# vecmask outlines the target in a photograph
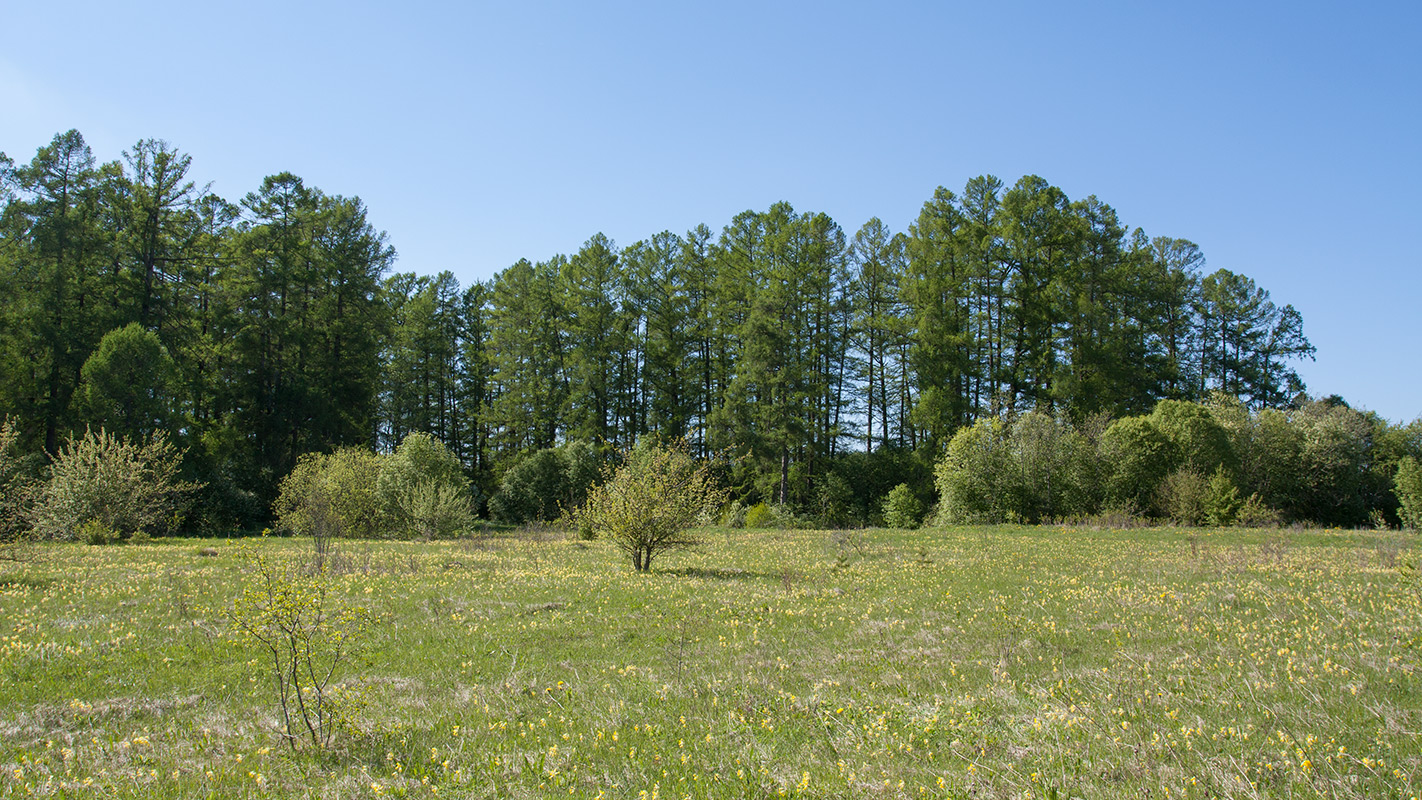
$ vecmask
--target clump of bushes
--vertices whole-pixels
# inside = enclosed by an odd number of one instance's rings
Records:
[[[941,521],[953,523],[1087,519],[1113,508],[1183,524],[1270,526],[1289,520],[1307,520],[1322,524],[1361,525],[1376,519],[1416,525],[1422,494],[1415,465],[1422,456],[1422,421],[1399,427],[1335,400],[1309,402],[1296,409],[1251,411],[1232,398],[1217,398],[1206,404],[1169,400],[1160,402],[1151,413],[1111,421],[1089,419],[1078,426],[1039,410],[1013,419],[984,419],[954,434],[935,470]]]
[[[470,528],[474,522],[471,485],[458,460],[438,439],[425,432],[413,432],[404,439],[394,452],[380,459],[376,488],[388,528],[399,538],[435,539],[448,537]]]
[[[275,507],[279,526],[296,534],[314,536],[319,542],[331,538],[448,538],[471,528],[474,520],[470,485],[457,460],[436,438],[418,431],[407,436],[392,454],[378,455],[362,448],[342,448],[330,453],[305,454],[282,483]]]
[[[494,519],[515,524],[537,521],[551,521],[563,517],[565,512],[580,507],[591,489],[600,479],[606,460],[597,448],[585,442],[573,442],[560,447],[534,451],[518,461],[503,477],[498,490],[489,501],[489,513]]]
[[[302,456],[293,470],[282,481],[274,509],[279,527],[298,535],[313,536],[320,540],[331,538],[368,538],[377,536],[382,528],[382,507],[376,486],[380,463],[379,456],[362,448],[350,447],[327,453],[310,453]]]
[[[814,521],[810,518],[796,514],[792,508],[781,504],[774,504],[763,501],[746,508],[742,519],[743,527],[751,529],[780,529],[785,530],[814,528]]]

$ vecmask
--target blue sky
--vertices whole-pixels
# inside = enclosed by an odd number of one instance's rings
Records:
[[[1422,6],[1414,3],[1077,3],[468,3],[252,2],[243,4],[70,2],[58,7],[21,3],[5,10],[6,45],[0,53],[0,148],[21,162],[58,132],[78,127],[102,160],[113,159],[140,138],[165,138],[194,157],[193,177],[232,200],[258,187],[261,177],[288,169],[329,193],[361,196],[400,254],[398,269],[426,273],[450,269],[465,283],[485,279],[522,256],[537,260],[572,251],[599,230],[620,244],[705,223],[717,230],[736,213],[786,199],[799,210],[828,212],[850,235],[872,215],[903,231],[939,184],[957,190],[972,176],[991,172],[1009,183],[1038,173],[1076,198],[1094,194],[1115,207],[1126,225],[1197,242],[1213,268],[1242,272],[1302,313],[1319,358],[1300,369],[1314,394],[1337,393],[1396,422],[1422,417],[1422,250],[1414,242],[1422,216]]]

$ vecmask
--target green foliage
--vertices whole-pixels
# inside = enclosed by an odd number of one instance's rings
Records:
[[[1006,520],[1011,512],[1009,475],[1011,471],[1007,426],[999,419],[983,419],[971,426],[958,431],[950,441],[945,455],[935,469],[937,490],[939,494],[941,523],[961,524],[979,522],[1000,522]]]
[[[1198,404],[1177,400],[1161,400],[1149,415],[1152,423],[1171,444],[1174,460],[1169,466],[1170,469],[1188,469],[1200,474],[1212,473],[1219,466],[1233,467],[1235,461],[1228,436],[1224,428],[1206,408]]]
[[[174,363],[156,334],[135,322],[108,332],[82,367],[76,400],[82,418],[89,424],[125,438],[144,439],[158,433],[169,433],[177,416],[174,409],[173,390],[177,377]]]
[[[1033,522],[1093,511],[1100,494],[1094,448],[1066,420],[1034,411],[1009,424],[998,420],[983,420],[956,433],[938,467],[937,478],[942,522],[1025,520]]]
[[[1235,516],[1234,524],[1240,527],[1254,528],[1277,527],[1281,522],[1281,515],[1277,510],[1268,506],[1256,492],[1244,500]]]
[[[1369,485],[1382,477],[1373,470],[1375,419],[1342,403],[1317,401],[1307,405],[1292,415],[1292,423],[1301,433],[1301,446],[1298,459],[1298,485],[1292,507],[1294,517],[1330,524],[1360,525],[1366,522],[1374,487]]]
[[[376,488],[391,534],[397,537],[431,539],[454,534],[469,527],[473,519],[469,483],[457,458],[437,439],[425,432],[409,433],[394,452],[379,459]]]
[[[454,485],[435,482],[420,482],[407,494],[401,495],[397,507],[400,519],[408,535],[427,541],[455,536],[470,531],[475,521],[466,490]]]
[[[907,484],[899,484],[884,497],[882,504],[882,514],[885,527],[899,529],[915,529],[919,527],[925,511],[923,504]]]
[[[40,490],[31,514],[36,534],[44,539],[75,540],[86,524],[93,524],[124,540],[140,532],[153,536],[171,531],[180,520],[188,497],[199,485],[179,479],[180,457],[175,449],[161,434],[146,442],[136,442],[112,435],[99,428],[67,441],[54,459],[49,480]]]
[[[1422,529],[1422,466],[1415,457],[1407,456],[1399,462],[1394,481],[1394,489],[1399,505],[1398,514],[1404,528],[1415,530]]]
[[[550,448],[530,453],[511,468],[501,482],[499,490],[490,501],[490,516],[505,522],[551,521],[580,506],[599,477],[603,461],[597,449],[590,444],[577,442],[557,448]]]
[[[1100,445],[1103,458],[1109,469],[1106,487],[1107,503],[1146,511],[1155,507],[1158,487],[1164,480],[1176,458],[1173,445],[1148,417],[1127,417],[1111,424],[1103,434]]]
[[[19,433],[14,421],[8,417],[0,418],[0,560],[12,561],[26,559],[31,555],[29,518],[34,485],[24,468],[23,460],[15,452]]]
[[[1158,505],[1171,520],[1182,526],[1198,526],[1205,520],[1210,489],[1210,483],[1205,477],[1192,469],[1182,468],[1173,472],[1165,478],[1158,490]]]
[[[654,560],[666,552],[695,546],[699,541],[691,529],[726,501],[726,491],[715,484],[706,462],[697,462],[683,442],[667,445],[645,440],[637,449],[624,454],[623,464],[619,468],[604,467],[604,481],[589,493],[585,503],[575,514],[577,519],[586,520],[598,537],[607,539],[630,558],[636,571],[648,572]]]
[[[830,473],[821,480],[817,493],[816,518],[821,526],[827,528],[842,528],[850,523],[853,513],[854,491],[847,480],[835,473]]]
[[[727,504],[722,513],[719,523],[722,527],[737,529],[746,527],[747,508],[738,500],[732,500]]]
[[[777,515],[769,503],[763,501],[746,508],[742,517],[743,528],[758,529],[776,527]]]
[[[381,457],[361,447],[340,448],[332,453],[310,453],[301,457],[292,471],[282,481],[274,510],[280,526],[299,535],[314,537],[319,544],[333,538],[372,538],[382,534],[383,507],[377,485],[381,464]]]
[[[1243,505],[1243,501],[1234,482],[1221,466],[1217,468],[1208,481],[1204,503],[1204,519],[1209,525],[1222,527],[1234,524]]]
[[[336,601],[331,577],[324,567],[312,570],[291,562],[277,562],[253,547],[245,551],[249,574],[241,595],[234,602],[228,616],[233,630],[261,651],[283,722],[285,738],[294,753],[305,743],[315,750],[327,748],[338,729],[354,727],[349,713],[360,698],[339,683],[339,677],[359,656],[373,617],[365,607]]]
[[[1074,430],[1067,420],[1041,411],[1034,411],[1016,420],[1011,427],[1008,445],[1012,470],[1008,477],[1012,508],[1017,518],[1029,522],[1054,519],[1085,512],[1093,504],[1089,499],[1097,493],[1095,487],[1088,485],[1088,462],[1094,454],[1083,436]]]

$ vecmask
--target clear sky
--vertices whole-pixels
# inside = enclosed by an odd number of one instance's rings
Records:
[[[104,161],[143,138],[164,138],[194,157],[193,177],[233,201],[258,187],[262,176],[290,170],[328,193],[361,196],[400,254],[397,269],[427,273],[450,269],[465,283],[486,279],[523,256],[537,261],[572,251],[599,230],[623,246],[665,229],[680,233],[702,222],[718,230],[736,213],[786,199],[800,211],[825,211],[850,234],[873,215],[903,231],[939,184],[957,190],[973,175],[993,173],[1010,185],[1024,174],[1039,174],[1075,199],[1094,194],[1115,207],[1126,225],[1198,242],[1213,269],[1240,271],[1300,310],[1319,355],[1300,369],[1314,395],[1338,394],[1397,422],[1422,416],[1422,190],[1422,4],[1278,2],[986,2],[856,3],[822,2],[608,3],[122,2],[81,0],[62,4],[14,3],[0,13],[0,149],[22,163],[58,132],[77,127]]]

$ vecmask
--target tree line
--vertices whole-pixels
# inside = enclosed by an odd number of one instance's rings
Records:
[[[280,482],[305,454],[354,445],[389,452],[412,432],[429,433],[452,451],[485,499],[496,494],[502,478],[532,454],[576,442],[627,450],[648,435],[685,440],[697,457],[720,456],[735,497],[809,509],[846,474],[861,511],[899,482],[930,486],[929,469],[956,433],[986,419],[1013,418],[1034,410],[1073,422],[1146,414],[1162,399],[1197,401],[1222,392],[1252,411],[1297,407],[1306,396],[1294,364],[1313,355],[1299,313],[1240,273],[1206,270],[1201,248],[1184,239],[1147,236],[1094,196],[1076,201],[1035,175],[1009,186],[991,175],[971,179],[959,194],[940,187],[903,233],[873,218],[850,235],[826,214],[797,211],[788,202],[738,214],[721,228],[659,233],[622,247],[597,233],[575,253],[515,263],[487,281],[462,287],[452,274],[394,273],[395,251],[358,198],[327,194],[289,173],[274,175],[234,203],[193,182],[190,156],[161,140],[142,140],[110,162],[99,162],[76,130],[58,135],[26,164],[0,156],[0,411],[17,419],[19,449],[46,457],[90,426],[137,439],[163,432],[182,446],[186,476],[204,485],[194,526],[251,526],[267,519]]]

